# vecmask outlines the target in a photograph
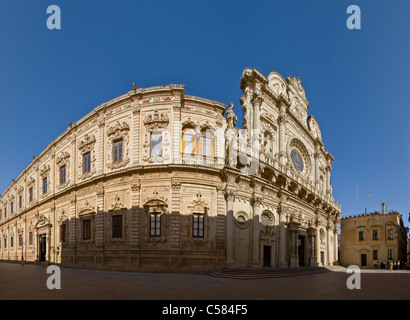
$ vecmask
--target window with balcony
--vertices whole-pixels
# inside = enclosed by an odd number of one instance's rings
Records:
[[[209,157],[214,157],[214,135],[212,131],[213,130],[208,129],[201,131],[201,142],[200,146],[201,146],[200,154]]]
[[[184,129],[183,130],[181,144],[182,153],[186,154],[190,154],[192,155],[196,154],[197,150],[196,142],[197,142],[195,129],[189,127]]]

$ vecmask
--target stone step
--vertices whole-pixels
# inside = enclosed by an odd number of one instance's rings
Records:
[[[287,277],[299,276],[329,272],[332,272],[329,269],[321,267],[301,267],[299,268],[225,268],[211,272],[210,275],[215,277],[246,280],[274,278]]]

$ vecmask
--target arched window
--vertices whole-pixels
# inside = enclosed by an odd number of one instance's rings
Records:
[[[194,129],[189,127],[184,129],[183,129],[181,145],[181,149],[182,153],[186,154],[190,154],[194,155],[197,151],[196,144],[196,134]]]
[[[214,134],[212,130],[210,129],[203,129],[201,133],[200,154],[209,157],[214,157]]]

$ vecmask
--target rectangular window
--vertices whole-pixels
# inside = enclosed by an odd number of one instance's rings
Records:
[[[193,216],[193,237],[204,237],[204,214],[198,213],[194,213]]]
[[[19,234],[19,246],[21,247],[23,244],[23,238],[22,234]]]
[[[33,233],[31,230],[29,233],[29,245],[32,245],[33,243]]]
[[[88,152],[83,155],[83,174],[87,173],[91,171],[91,154],[92,153]]]
[[[30,187],[29,190],[29,202],[32,202],[33,200],[33,187]]]
[[[22,207],[22,195],[19,195],[19,209],[23,208]]]
[[[393,239],[393,229],[389,229],[388,232],[388,239]]]
[[[7,207],[5,207],[4,210],[4,218],[8,217],[7,216]]]
[[[66,166],[64,165],[60,167],[60,185],[61,185],[66,183]]]
[[[162,132],[160,131],[153,131],[151,134],[151,157],[158,157],[162,156]]]
[[[10,239],[10,247],[13,248],[14,237],[12,236]]]
[[[374,240],[378,240],[378,230],[372,230],[372,239]]]
[[[160,236],[161,234],[161,213],[155,212],[151,213],[150,214],[150,236],[154,237],[156,236]]]
[[[6,250],[7,246],[7,238],[4,238],[4,247]]]
[[[122,238],[122,215],[115,215],[113,216],[112,217],[112,238]]]
[[[376,260],[378,259],[378,250],[373,250],[373,259]]]
[[[363,231],[359,231],[359,240],[364,240],[363,233]]]
[[[83,240],[90,240],[91,238],[91,220],[89,219],[85,219],[82,224],[83,230]]]
[[[13,214],[14,210],[14,204],[13,200],[10,204],[10,213]]]
[[[388,259],[393,259],[393,250],[388,250]]]
[[[47,181],[48,183],[47,179],[48,180],[46,176],[43,180],[43,195],[47,193],[47,186],[48,188]]]
[[[121,162],[123,159],[123,140],[118,140],[113,143],[113,162]]]
[[[61,224],[60,229],[60,239],[62,243],[63,241],[63,243],[67,241],[67,225],[68,224],[65,223]]]

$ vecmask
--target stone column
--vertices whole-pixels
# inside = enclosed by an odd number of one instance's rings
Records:
[[[329,265],[333,265],[331,259],[331,253],[330,246],[331,242],[330,239],[331,231],[331,227],[328,223],[326,230],[327,234],[326,246],[327,256],[327,260],[326,264]]]
[[[310,228],[308,231],[308,239],[310,248],[309,253],[310,257],[309,258],[309,264],[311,267],[315,267],[318,265],[317,260],[316,235],[316,231],[314,228]]]
[[[134,103],[132,115],[132,136],[131,140],[132,152],[132,162],[133,166],[136,166],[140,164],[140,157],[139,152],[141,140],[140,139],[140,111],[139,100],[137,99]]]
[[[316,252],[318,265],[321,265],[322,262],[321,261],[320,243],[320,230],[317,226],[317,233],[315,238]]]
[[[139,242],[139,236],[140,230],[139,225],[141,208],[140,207],[140,182],[137,176],[133,176],[133,182],[131,186],[131,206],[130,229],[130,243],[132,247],[138,246]]]
[[[177,251],[179,251],[180,245],[180,223],[181,201],[181,182],[171,181],[171,188],[172,192],[171,203],[171,213],[170,220],[171,218],[170,227],[170,246]],[[178,256],[179,257],[179,253]]]
[[[286,261],[286,235],[285,222],[286,218],[285,213],[282,206],[279,206],[278,210],[279,216],[279,240],[278,261],[278,267],[285,267],[287,266]]]
[[[252,266],[255,267],[259,267],[261,266],[260,255],[260,219],[261,203],[261,199],[260,197],[256,197],[254,196],[252,200],[253,204],[253,219],[252,242]]]
[[[225,195],[227,203],[227,211],[226,234],[226,259],[227,257],[226,264],[228,266],[232,265],[235,263],[234,258],[234,227],[233,206],[236,194],[237,193],[233,190],[227,190]]]
[[[173,110],[173,121],[172,125],[173,131],[172,139],[173,143],[173,163],[182,163],[181,141],[182,137],[182,132],[181,109],[181,103],[180,96],[176,95],[174,95]]]
[[[330,197],[331,193],[330,195],[331,190],[330,183],[330,177],[331,167],[329,163],[326,167],[326,179],[325,183],[326,187],[325,192],[326,190],[326,196],[329,197]]]
[[[97,191],[96,196],[97,196],[96,203],[96,213],[95,217],[96,231],[95,241],[96,247],[97,248],[101,250],[104,246],[104,236],[105,232],[104,227],[104,191],[102,187],[101,189]]]
[[[291,237],[291,263],[290,267],[299,267],[298,245],[298,230],[299,224],[297,223],[292,223],[290,227]]]
[[[319,156],[320,158],[319,145],[317,141],[315,143],[315,151],[314,155],[315,167],[315,185],[318,190],[320,186],[320,182],[319,165]],[[319,191],[322,192],[322,190]]]
[[[336,223],[335,223],[333,231],[334,243],[334,253],[333,262],[336,263],[338,262],[338,240],[337,235],[338,229]]]
[[[285,135],[286,115],[286,108],[284,104],[281,104],[279,110],[278,122],[279,128],[279,160],[280,164],[284,165],[285,163],[286,156]]]

